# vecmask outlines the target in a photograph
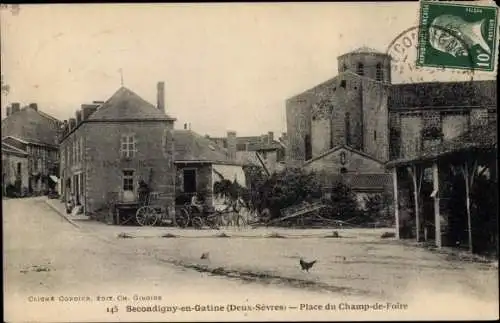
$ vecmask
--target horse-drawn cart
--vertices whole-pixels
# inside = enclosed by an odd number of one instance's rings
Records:
[[[109,217],[113,224],[122,225],[129,223],[135,223],[141,226],[168,225],[172,225],[184,228],[188,226],[190,222],[190,216],[188,212],[177,212],[170,214],[167,206],[166,199],[167,195],[159,192],[151,192],[146,199],[142,200],[138,198],[132,201],[126,201],[108,196],[108,201]]]

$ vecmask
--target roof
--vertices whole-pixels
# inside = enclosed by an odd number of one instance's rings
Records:
[[[306,161],[302,166],[306,166],[315,161],[325,157],[326,156],[340,149],[345,149],[350,151],[354,153],[370,159],[381,164],[383,164],[383,162],[364,152],[355,149],[349,146],[345,145],[340,145],[330,149],[315,157],[311,159]]]
[[[339,56],[339,57],[350,54],[368,53],[372,54],[376,54],[387,55],[387,54],[372,48],[364,46],[363,46],[348,52]]]
[[[496,85],[496,80],[485,80],[483,81],[461,82],[431,82],[404,84],[393,84],[390,89],[390,94],[388,100],[389,109],[396,110],[400,108],[417,107],[425,108],[449,106],[455,107],[464,106],[488,106],[496,109],[497,96]]]
[[[33,144],[50,145],[57,145],[57,133],[59,125],[61,121],[57,119],[30,107],[25,107],[3,119],[1,124],[2,134],[3,137],[12,136]]]
[[[26,156],[29,154],[24,150],[20,149],[8,144],[9,143],[2,142],[2,146],[1,148],[3,153],[18,155],[22,156]]]
[[[367,80],[375,83],[382,84],[389,87],[390,84],[382,81],[378,81],[373,78],[369,77],[365,75],[359,75],[354,72],[350,70],[347,70],[340,73],[334,77],[329,79],[306,90],[287,99],[287,101],[291,101],[302,98],[302,96],[311,94],[316,95],[320,95],[324,94],[325,90],[330,88],[333,86],[337,86],[337,79],[344,77],[350,77],[362,80]]]
[[[122,86],[105,102],[101,105],[99,109],[88,118],[89,121],[109,121],[132,120],[156,120],[160,121],[165,120],[175,120],[175,119],[167,115],[152,104],[148,102],[132,91]]]
[[[348,173],[344,174],[322,175],[324,183],[327,188],[333,183],[338,182],[342,182],[349,186],[352,190],[357,191],[380,191],[392,185],[392,176],[386,173],[360,174],[351,174]]]
[[[232,160],[228,157],[228,151],[216,144],[210,139],[200,135],[191,130],[174,130],[174,137],[175,149],[174,158],[175,162],[179,162],[183,161],[188,162],[207,162],[221,164],[230,164],[239,165],[250,164],[245,160],[238,161]]]
[[[274,140],[270,143],[266,143],[262,141],[262,136],[244,136],[240,137],[236,137],[236,144],[248,144],[247,151],[271,150],[283,149],[285,147],[281,141]],[[227,138],[215,137],[210,137],[208,138],[214,141],[218,141],[222,140],[225,143],[227,143]]]
[[[479,150],[496,149],[497,145],[497,125],[495,120],[485,125],[473,127],[468,131],[450,140],[448,140],[436,145],[428,147],[417,155],[412,157],[390,161],[385,165],[388,167],[393,167],[397,165],[410,164],[422,161],[432,160],[439,157],[465,151],[479,149]]]

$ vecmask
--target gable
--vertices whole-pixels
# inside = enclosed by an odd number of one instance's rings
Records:
[[[348,173],[385,173],[385,168],[384,163],[373,158],[361,152],[358,152],[348,147],[341,146],[331,150],[324,154],[308,162],[304,165],[304,169],[317,172],[325,172],[329,174],[340,174],[341,168],[346,168]]]
[[[88,121],[109,121],[132,120],[156,120],[160,121],[165,120],[171,121],[176,120],[168,116],[162,111],[158,109],[152,104],[148,102],[132,91],[124,87],[122,87],[114,93],[100,108],[89,117]]]

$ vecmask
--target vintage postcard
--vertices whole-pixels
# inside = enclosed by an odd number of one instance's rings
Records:
[[[347,2],[324,3],[57,4],[1,5],[1,95],[4,322],[222,321],[453,320],[498,319],[498,205],[497,134],[498,8],[493,1]]]

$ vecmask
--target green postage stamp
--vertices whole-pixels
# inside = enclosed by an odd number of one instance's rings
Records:
[[[495,67],[497,38],[497,7],[489,6],[481,6],[446,2],[422,1],[421,5],[418,37],[419,41],[417,61],[417,66],[424,66],[493,71]]]

